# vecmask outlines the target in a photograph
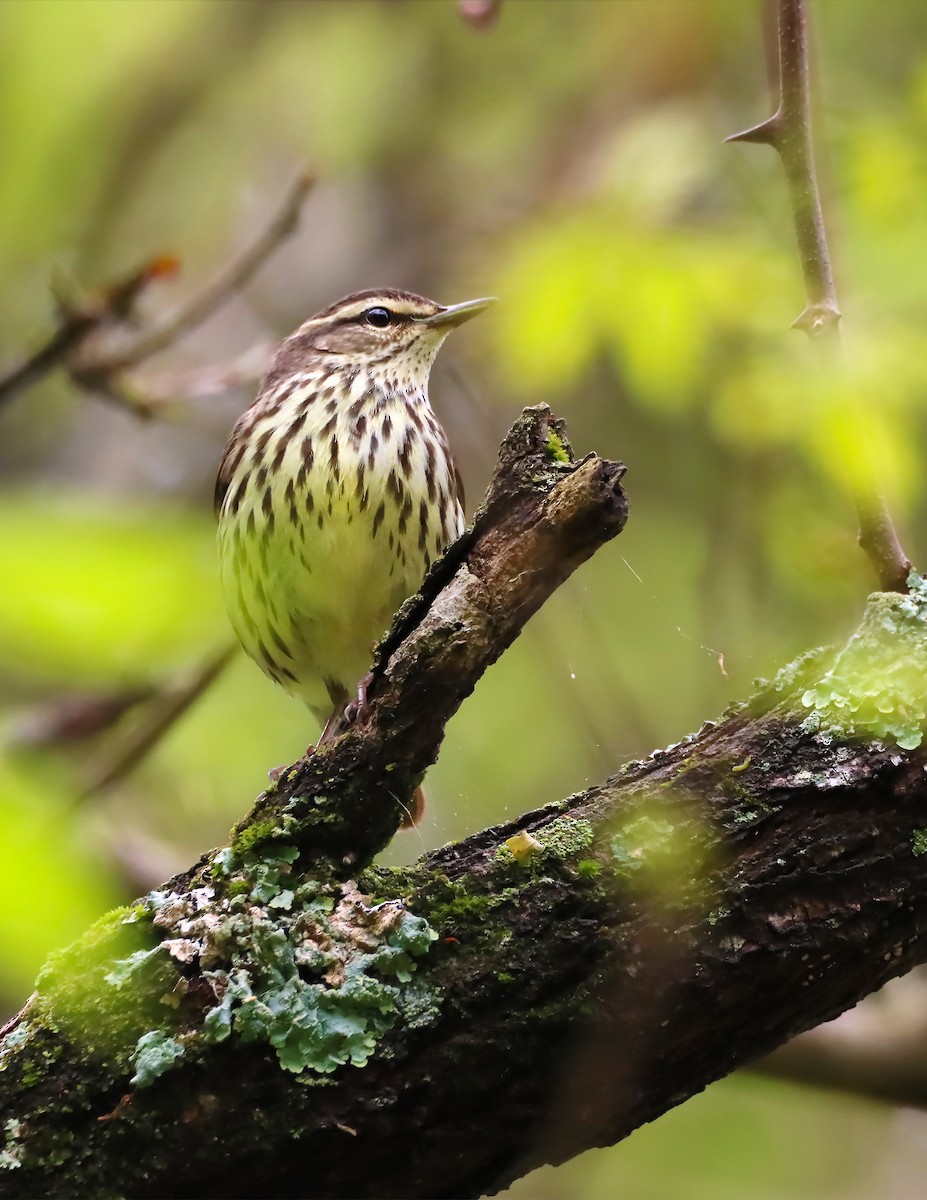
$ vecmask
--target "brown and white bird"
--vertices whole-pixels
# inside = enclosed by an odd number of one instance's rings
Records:
[[[368,669],[373,647],[402,601],[417,590],[429,565],[464,530],[463,488],[444,433],[428,401],[428,379],[436,353],[451,330],[486,309],[490,298],[445,307],[410,292],[388,289],[358,292],[317,313],[281,344],[255,401],[234,426],[219,470],[215,495],[222,590],[230,619],[241,645],[269,676],[308,706],[324,727],[323,741],[342,726],[344,711]]]

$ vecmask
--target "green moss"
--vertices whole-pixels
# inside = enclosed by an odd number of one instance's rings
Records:
[[[594,841],[594,829],[588,820],[570,816],[565,816],[556,819],[534,833],[544,852],[561,860],[567,860],[589,848]]]
[[[663,858],[672,846],[675,832],[673,824],[669,820],[644,814],[640,814],[623,823],[609,841],[613,864],[619,874],[629,876],[651,866],[655,859]]]
[[[927,853],[927,828],[921,828],[914,831],[912,839],[912,852],[914,856],[920,856]]]
[[[246,854],[259,852],[262,847],[285,841],[292,829],[294,821],[291,815],[282,817],[257,820],[236,830],[229,851],[234,858],[243,858]],[[294,802],[300,798],[294,797]]]
[[[580,879],[595,879],[600,875],[602,868],[601,863],[594,859],[583,859],[576,864],[576,870],[577,874]]]
[[[166,955],[155,954],[158,938],[147,912],[140,919],[137,908],[122,908],[104,916],[75,944],[51,955],[38,977],[36,1002],[45,1020],[54,1028],[62,1029],[73,1042],[95,1047],[101,1056],[127,1057],[143,1032],[164,1021],[167,1013],[160,1001],[163,995],[172,993],[179,978]]]
[[[10,1118],[4,1124],[4,1144],[0,1154],[0,1171],[15,1170],[22,1166],[26,1132],[25,1124],[17,1118]]]
[[[809,732],[838,737],[863,736],[891,739],[899,748],[911,750],[920,745],[927,720],[927,583],[913,571],[908,579],[909,594],[877,593],[870,597],[862,624],[822,677],[804,692],[801,703],[812,711],[803,725]]]
[[[430,920],[435,927],[443,933],[458,935],[464,931],[475,927],[481,930],[486,916],[503,902],[502,893],[470,891],[463,883],[451,884],[448,880],[447,887],[449,893],[429,906]],[[512,853],[503,847],[510,858]]]
[[[568,443],[554,429],[549,429],[545,450],[548,459],[555,462],[568,463],[572,463],[572,456],[568,449]]]

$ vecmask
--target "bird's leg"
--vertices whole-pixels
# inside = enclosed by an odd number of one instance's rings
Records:
[[[343,731],[346,712],[341,705],[337,705],[327,720],[316,746],[307,748],[307,757],[318,748],[333,740]]]
[[[364,719],[367,708],[367,691],[372,682],[374,677],[372,672],[367,672],[358,683],[356,699],[346,706],[343,713],[344,720],[349,724],[353,724]]]

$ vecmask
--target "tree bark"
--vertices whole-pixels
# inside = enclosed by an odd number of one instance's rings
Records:
[[[842,1010],[927,957],[922,936],[927,916],[925,753],[918,743],[927,610],[924,593],[874,595],[859,631],[840,655],[808,654],[716,724],[581,794],[427,855],[411,869],[368,865],[398,824],[402,803],[436,754],[447,718],[550,591],[625,522],[620,466],[592,458],[573,463],[561,426],[542,408],[527,411],[504,445],[499,468],[472,530],[435,569],[381,646],[365,718],[347,734],[282,777],[236,829],[231,843],[129,910],[112,915],[44,969],[34,998],[3,1034],[0,1193],[5,1196],[173,1196],[454,1197],[493,1192],[534,1167],[614,1142],[732,1070]]]

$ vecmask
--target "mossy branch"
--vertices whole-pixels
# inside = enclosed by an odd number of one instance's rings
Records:
[[[535,1166],[616,1141],[718,1078],[842,1010],[927,957],[927,879],[925,873],[927,590],[874,596],[860,630],[839,655],[808,654],[716,724],[587,791],[432,853],[408,870],[362,867],[397,824],[400,799],[437,751],[444,721],[549,590],[624,521],[618,466],[592,458],[575,464],[560,426],[541,408],[527,411],[508,438],[486,503],[473,528],[402,613],[380,652],[368,719],[265,796],[230,845],[128,909],[113,914],[43,970],[36,995],[1,1038],[0,1195],[459,1197],[491,1192]]]

